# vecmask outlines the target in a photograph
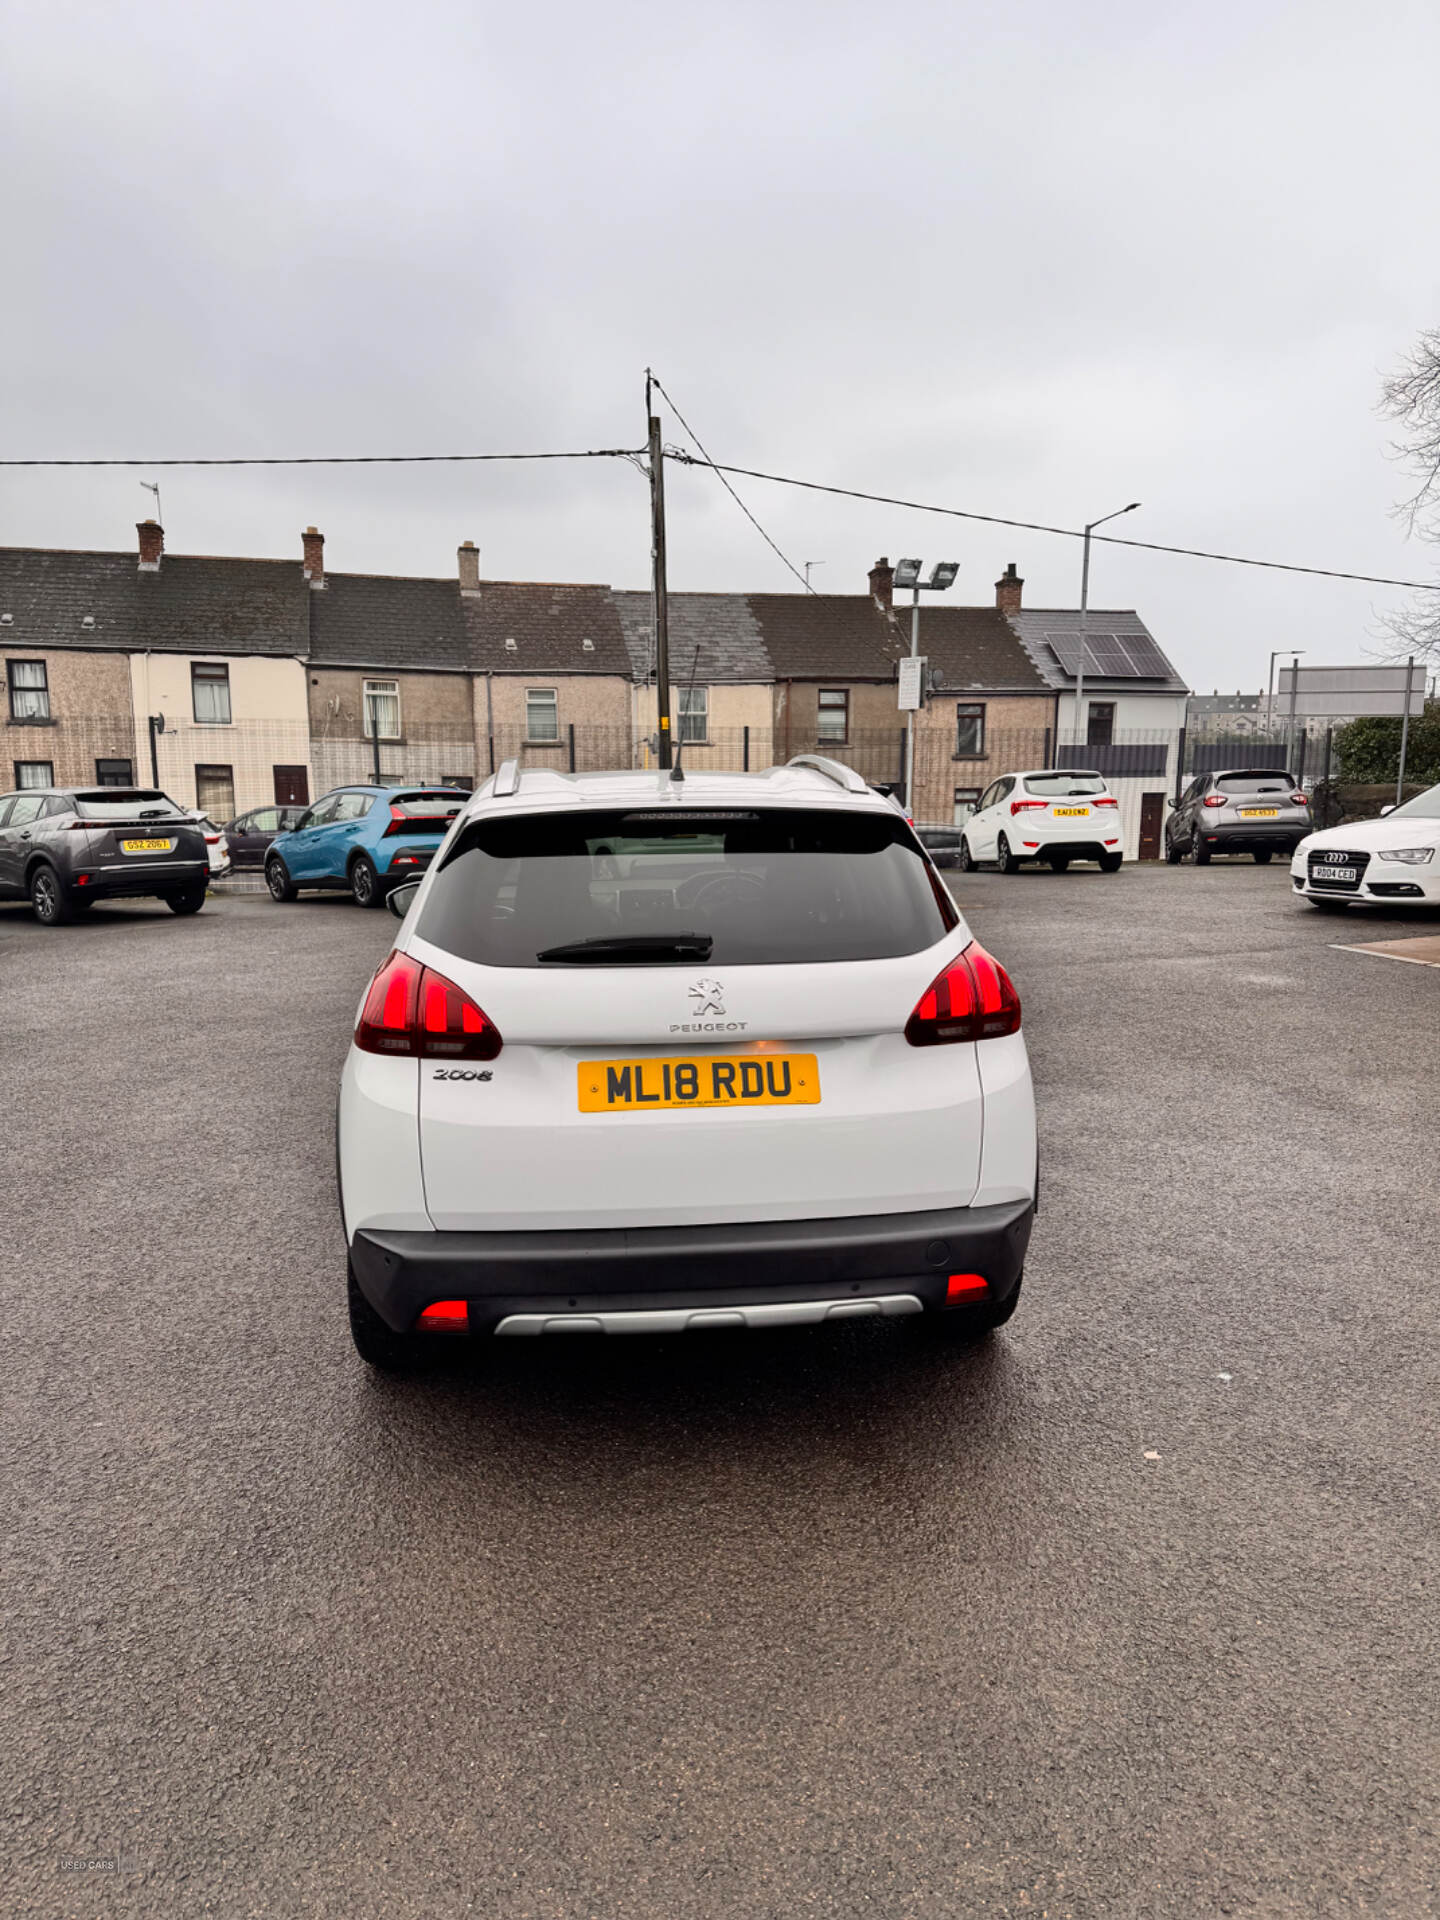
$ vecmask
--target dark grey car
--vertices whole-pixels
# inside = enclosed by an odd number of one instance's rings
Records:
[[[919,838],[928,851],[936,868],[951,868],[960,866],[961,831],[958,827],[942,828],[921,827],[916,830]]]
[[[1289,856],[1301,840],[1314,829],[1306,796],[1288,771],[1238,769],[1198,775],[1185,791],[1165,827],[1166,858],[1174,865],[1187,856],[1194,865],[1208,864],[1213,855],[1250,853],[1258,864],[1268,862],[1277,852]]]
[[[160,898],[177,914],[193,914],[204,904],[210,867],[203,831],[163,793],[154,790],[110,788],[96,789],[29,789],[0,796],[0,900],[29,898],[37,920],[48,927],[68,921],[100,899],[145,896]]]
[[[236,867],[262,868],[267,851],[278,833],[291,831],[307,810],[303,805],[274,805],[260,807],[227,823],[223,829],[228,846],[232,864]]]

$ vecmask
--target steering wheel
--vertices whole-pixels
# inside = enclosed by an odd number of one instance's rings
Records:
[[[722,897],[713,904],[726,904],[726,895],[733,901],[741,889],[749,889],[751,899],[759,899],[766,890],[764,881],[752,874],[739,869],[693,878],[676,889],[675,898],[677,906],[689,909],[706,905],[706,896],[719,890]]]

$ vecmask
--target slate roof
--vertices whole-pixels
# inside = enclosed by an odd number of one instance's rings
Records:
[[[870,596],[775,594],[748,597],[778,678],[890,681],[895,676],[895,662],[909,652],[910,609],[897,607],[895,620],[887,621]],[[1049,689],[1004,619],[994,608],[926,604],[920,610],[920,652],[939,673],[944,690],[967,688],[1045,692]]]
[[[747,595],[684,592],[669,594],[669,644],[673,683],[686,686],[693,677],[701,685],[771,683],[775,672]],[[654,674],[653,600],[649,592],[617,591],[613,596],[623,630],[633,677],[643,682]]]
[[[25,646],[305,656],[308,650],[308,591],[298,562],[198,556],[166,556],[158,573],[140,572],[136,554],[11,548],[0,550],[0,614],[12,614],[11,623],[0,627],[0,644],[11,650]]]
[[[1133,610],[1091,609],[1086,614],[1089,635],[1112,634],[1123,639],[1130,635],[1156,649],[1167,671],[1164,677],[1139,678],[1086,673],[1085,686],[1134,694],[1161,692],[1180,695],[1189,691],[1186,683],[1162,651],[1138,614]],[[1059,667],[1044,636],[1057,633],[1078,639],[1080,628],[1079,609],[1023,609],[1008,619],[1037,670],[1052,688],[1063,689],[1074,686],[1074,676]]]
[[[631,661],[615,598],[607,586],[484,581],[478,595],[460,596],[472,670],[500,673],[569,673],[631,676]],[[512,651],[504,643],[512,637],[516,644]]]
[[[347,666],[401,671],[470,670],[470,642],[457,581],[422,578],[327,573],[324,589],[306,591],[311,603],[311,664],[326,666]]]

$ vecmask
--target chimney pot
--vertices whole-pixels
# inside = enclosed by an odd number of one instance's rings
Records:
[[[323,554],[324,537],[314,526],[308,526],[303,533],[303,574],[312,589],[324,589],[325,583]]]
[[[1018,576],[1016,564],[1012,562],[1007,565],[1004,575],[995,583],[996,608],[1007,616],[1018,614],[1022,607],[1023,579]]]
[[[887,558],[882,556],[870,571],[869,582],[872,597],[878,609],[889,619],[893,614],[893,598],[894,570]]]
[[[136,524],[139,546],[138,569],[142,571],[159,571],[163,553],[164,535],[162,526],[152,518]]]
[[[480,577],[479,573],[480,559],[479,549],[473,541],[465,540],[457,549],[459,588],[462,595],[478,596],[480,592]]]

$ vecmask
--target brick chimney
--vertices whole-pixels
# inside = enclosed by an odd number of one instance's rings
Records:
[[[136,524],[139,546],[138,569],[142,571],[159,571],[163,552],[164,535],[162,526],[152,518]]]
[[[1022,605],[1023,579],[1018,576],[1015,562],[1010,562],[1000,579],[995,584],[996,608],[1007,616],[1019,614]]]
[[[882,556],[871,569],[869,575],[869,584],[872,597],[878,609],[888,618],[893,615],[893,598],[894,570],[887,558]]]
[[[480,551],[472,540],[462,542],[457,551],[460,594],[467,596],[478,596],[480,592]]]
[[[324,589],[325,583],[323,555],[324,537],[312,524],[303,531],[303,574],[312,589]]]

